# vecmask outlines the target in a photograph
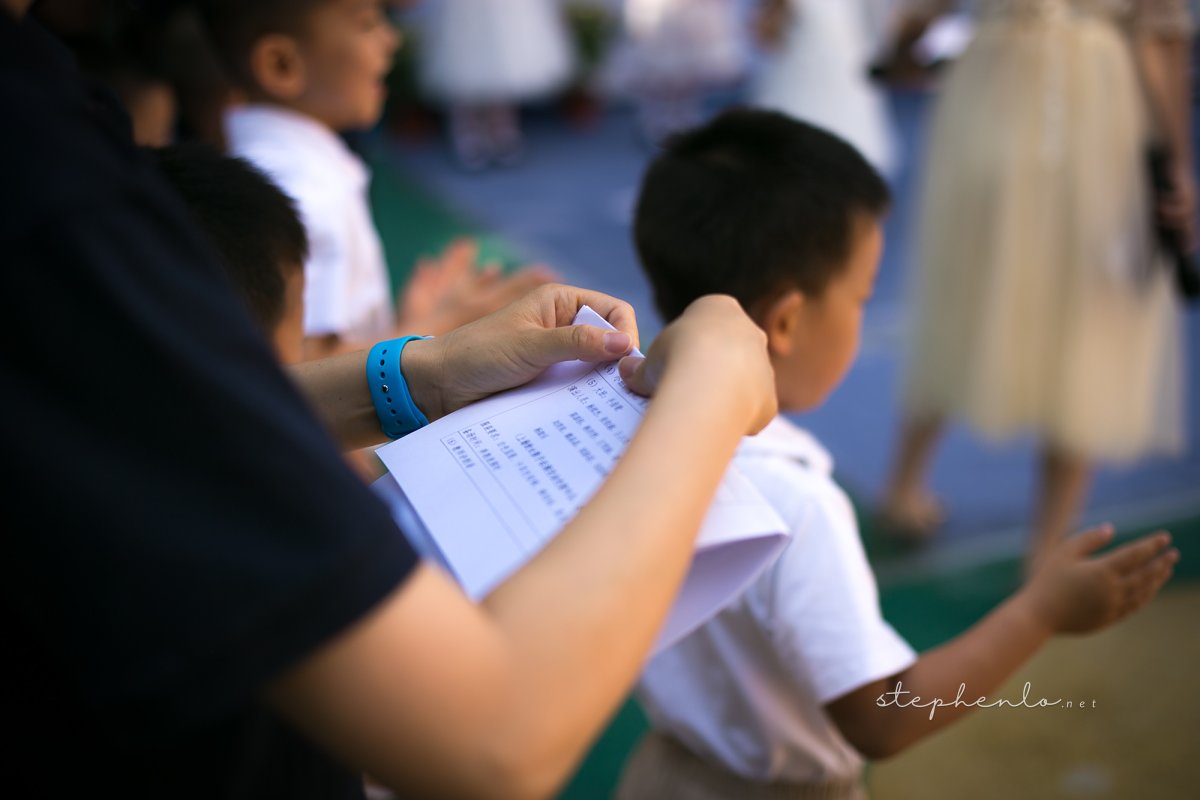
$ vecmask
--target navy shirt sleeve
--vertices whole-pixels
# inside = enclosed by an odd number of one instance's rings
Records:
[[[46,85],[2,59],[14,59],[15,45],[0,60],[0,99],[8,120],[0,127],[3,191],[0,219],[0,387],[3,452],[0,573],[5,623],[18,627],[69,693],[119,735],[171,737],[227,718],[256,703],[265,684],[363,616],[403,581],[417,560],[385,509],[345,466],[329,437],[278,366],[182,208],[135,150],[89,125],[87,99]],[[0,51],[12,44],[13,22],[0,20]]]

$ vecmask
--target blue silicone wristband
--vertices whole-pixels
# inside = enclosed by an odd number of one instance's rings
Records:
[[[408,336],[401,338],[379,342],[371,350],[367,359],[366,376],[381,429],[390,439],[397,439],[430,423],[414,402],[400,368],[402,351],[409,341],[432,338],[427,336]]]

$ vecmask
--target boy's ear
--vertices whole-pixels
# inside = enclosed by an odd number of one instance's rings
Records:
[[[272,99],[281,100],[293,100],[304,92],[307,82],[305,66],[296,38],[282,34],[266,34],[256,41],[250,52],[250,71],[258,87]]]
[[[773,356],[789,356],[795,345],[795,332],[799,326],[801,314],[806,302],[805,296],[798,289],[790,289],[770,303],[760,317],[761,325],[767,335],[768,353]]]

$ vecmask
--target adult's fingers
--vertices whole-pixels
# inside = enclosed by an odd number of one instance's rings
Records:
[[[604,362],[616,360],[630,353],[633,346],[633,338],[621,331],[609,331],[589,325],[578,325],[531,331],[524,337],[522,357],[526,362],[539,367],[546,367],[563,361],[578,360],[593,362]]]
[[[640,343],[634,310],[629,303],[601,292],[558,284],[549,284],[535,290],[534,295],[540,302],[548,304],[544,308],[553,312],[554,326],[569,326],[582,306],[587,305],[617,329],[631,336],[633,347],[638,347]]]

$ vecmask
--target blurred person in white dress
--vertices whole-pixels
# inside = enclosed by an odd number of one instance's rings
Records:
[[[736,0],[625,0],[623,19],[623,37],[613,51],[603,80],[610,91],[631,97],[637,108],[642,132],[648,142],[659,143],[674,133],[692,127],[702,121],[704,96],[713,89],[736,82],[746,71],[747,55],[741,17]]]
[[[752,85],[750,99],[754,105],[779,111],[826,129],[849,141],[885,176],[895,175],[898,157],[893,127],[884,93],[869,80],[868,71],[876,50],[872,26],[876,9],[873,0],[761,0],[755,27],[759,42],[767,49],[767,56]]]
[[[422,84],[428,95],[446,106],[452,145],[461,164],[469,170],[516,163],[524,153],[518,105],[545,98],[565,88],[574,75],[575,61],[562,11],[556,0],[430,0],[424,34]]]
[[[880,516],[892,531],[920,540],[938,526],[943,510],[924,484],[929,463],[946,418],[958,418],[992,440],[1031,431],[1041,445],[1030,567],[1072,527],[1086,496],[1094,462],[1128,462],[1150,454],[1174,454],[1183,447],[1182,346],[1178,300],[1150,223],[1156,214],[1195,248],[1195,210],[1188,61],[1193,25],[1185,0],[978,0],[975,37],[949,72],[934,116],[920,221],[914,320],[903,390],[906,418]],[[1146,150],[1155,141],[1164,144],[1172,162],[1172,190],[1156,201],[1147,177]],[[924,0],[913,4],[917,27],[954,4],[949,0]]]

